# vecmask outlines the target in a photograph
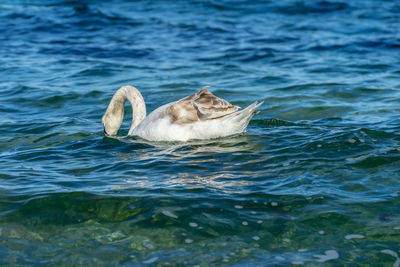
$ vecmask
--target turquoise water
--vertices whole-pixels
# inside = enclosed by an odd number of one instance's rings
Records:
[[[400,107],[400,6],[398,1],[243,1],[103,1],[60,1],[1,1],[0,6],[0,219],[0,265],[120,266],[276,266],[280,265],[333,266],[398,266],[400,259]],[[142,93],[150,112],[160,105],[184,97],[207,85],[214,94],[242,107],[260,99],[265,102],[250,124],[246,134],[215,140],[184,143],[152,143],[136,138],[111,139],[103,136],[101,118],[113,93],[125,84],[135,85]],[[131,117],[128,110],[119,136],[127,135]]]

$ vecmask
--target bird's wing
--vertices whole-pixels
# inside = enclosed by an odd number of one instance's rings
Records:
[[[192,123],[201,120],[206,120],[219,118],[227,115],[236,111],[240,108],[231,104],[227,101],[217,97],[207,90],[208,86],[205,86],[198,92],[185,98],[178,101],[171,105],[166,111],[167,115],[171,115],[173,123],[182,124]]]

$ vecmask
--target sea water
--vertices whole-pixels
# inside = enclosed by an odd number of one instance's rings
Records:
[[[400,6],[398,1],[359,0],[289,1],[79,1],[69,0],[17,1],[3,0],[0,6],[0,265],[91,266],[198,266],[242,266],[301,265],[312,266],[365,265],[398,266],[400,251]],[[101,118],[114,92],[122,85],[133,85],[143,93],[148,111],[196,92],[203,86],[211,85],[210,91],[242,108],[257,100],[265,101],[245,134],[213,140],[182,143],[154,143],[133,137],[116,139],[103,136]],[[127,135],[132,114],[127,104],[125,119],[119,137]]]

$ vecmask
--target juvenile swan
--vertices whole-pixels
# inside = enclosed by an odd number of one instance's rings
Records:
[[[141,137],[150,141],[185,141],[193,139],[208,139],[227,136],[245,132],[247,126],[253,115],[257,113],[255,110],[264,102],[254,102],[246,108],[242,110],[226,101],[217,97],[206,89],[210,86],[206,86],[196,93],[180,100],[163,105],[152,112],[146,118],[146,108],[144,100],[141,94],[135,87],[129,86],[124,86],[117,90],[112,98],[106,111],[102,118],[104,130],[104,134],[108,136],[115,136],[123,121],[124,109],[124,105],[127,99],[132,104],[132,122],[128,135]]]

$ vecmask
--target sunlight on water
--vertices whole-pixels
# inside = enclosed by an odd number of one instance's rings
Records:
[[[337,266],[352,264],[363,266],[400,266],[400,219],[399,215],[400,195],[400,122],[399,41],[398,36],[400,7],[397,1],[358,0],[344,1],[195,1],[105,1],[7,1],[0,2],[0,113],[0,266],[55,265],[122,266],[140,265],[163,266],[272,266],[278,265]],[[245,107],[256,100],[265,102],[250,124],[247,133],[213,140],[186,142],[151,142],[135,137],[126,137],[132,116],[129,105],[117,138],[104,137],[101,118],[115,90],[127,84],[135,86],[142,92],[148,111],[191,94],[205,85],[211,85],[210,91],[235,105]]]

